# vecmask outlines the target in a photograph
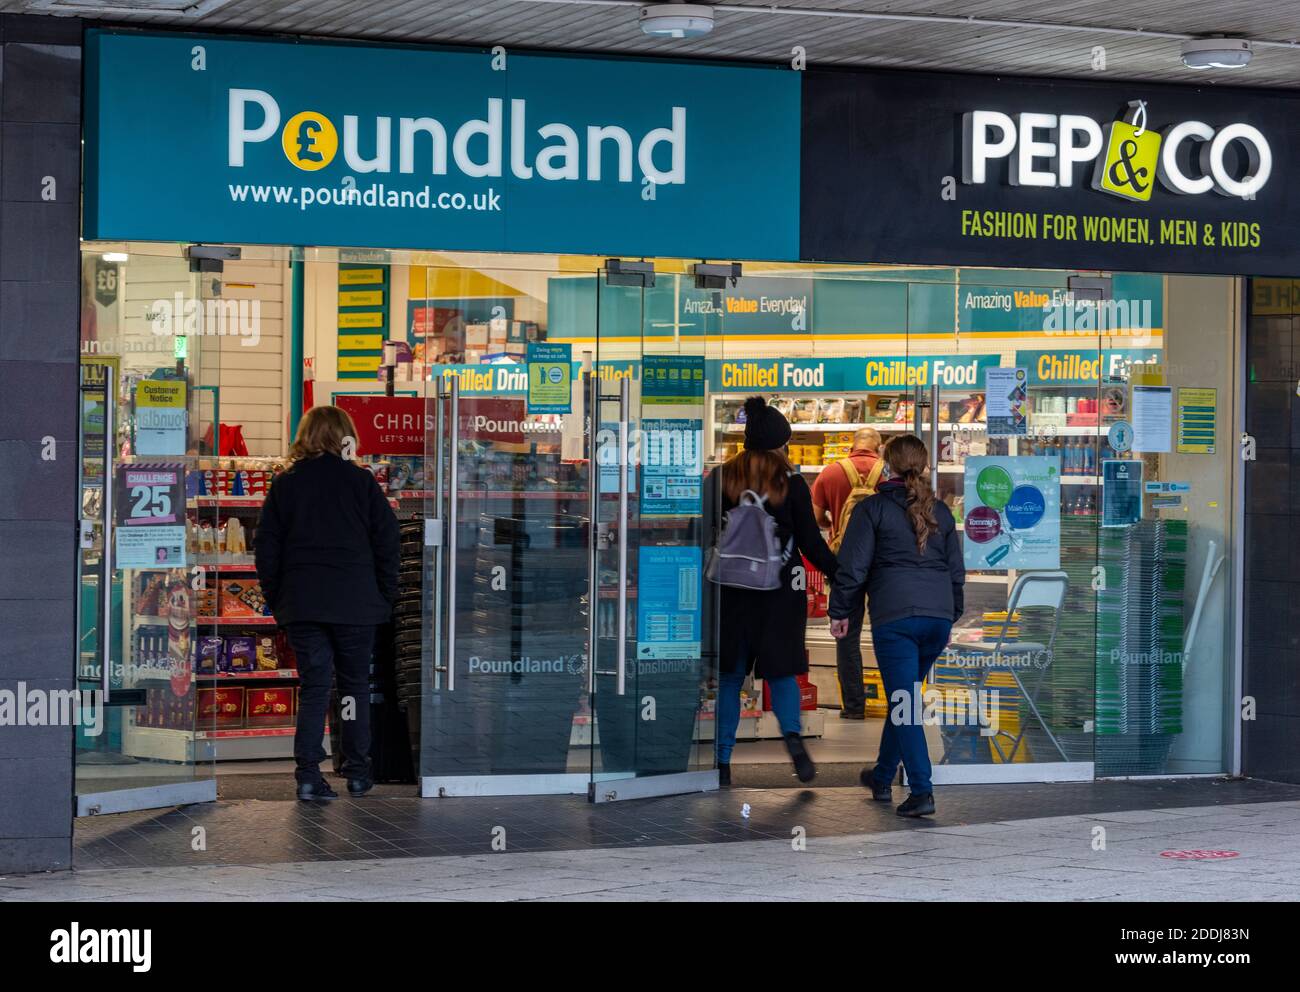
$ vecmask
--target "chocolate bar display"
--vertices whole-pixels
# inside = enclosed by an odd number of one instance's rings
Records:
[[[256,655],[255,638],[251,636],[241,635],[226,637],[224,645],[225,671],[232,673],[245,673],[254,671],[256,667]]]

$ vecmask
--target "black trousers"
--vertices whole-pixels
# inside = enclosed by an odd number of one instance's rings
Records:
[[[320,764],[326,755],[322,745],[332,680],[336,680],[343,716],[340,729],[343,759],[340,771],[349,779],[367,778],[370,774],[370,703],[369,672],[376,629],[374,625],[297,622],[286,625],[288,638],[297,658],[300,681],[300,697],[294,745],[296,768],[295,777],[299,783],[314,783],[321,779]]]
[[[836,642],[836,656],[838,677],[842,696],[844,712],[859,715],[865,712],[865,692],[863,678],[863,661],[861,645],[861,638],[865,614],[865,602],[849,618],[849,625],[847,635]]]

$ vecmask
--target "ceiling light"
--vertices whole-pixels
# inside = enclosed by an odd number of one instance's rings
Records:
[[[103,261],[110,263],[125,263],[129,261],[129,254],[122,252],[106,252],[101,255]]]
[[[642,32],[650,36],[679,39],[700,37],[711,32],[714,21],[714,13],[710,7],[702,4],[674,3],[644,5],[640,10],[639,21]]]
[[[1181,50],[1182,61],[1187,67],[1197,69],[1220,68],[1243,68],[1250,62],[1252,55],[1251,43],[1245,39],[1220,36],[1200,39],[1191,39],[1183,43]]]

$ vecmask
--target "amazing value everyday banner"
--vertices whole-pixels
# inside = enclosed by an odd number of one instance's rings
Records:
[[[800,74],[781,68],[675,62],[90,30],[85,38],[85,238],[541,252],[615,253],[793,260],[798,252]]]
[[[1295,180],[1300,144],[1300,99],[1283,91],[927,73],[811,70],[805,73],[801,256],[805,259],[1294,276],[1300,269],[1300,191]]]

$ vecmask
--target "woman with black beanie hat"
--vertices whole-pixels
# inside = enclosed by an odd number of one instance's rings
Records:
[[[824,540],[814,517],[810,487],[791,465],[783,449],[792,435],[788,419],[757,395],[745,401],[745,448],[712,472],[705,484],[706,521],[714,538],[720,532],[725,514],[739,505],[743,492],[751,490],[764,500],[764,509],[776,520],[778,540],[789,553],[781,570],[779,587],[767,591],[717,585],[719,626],[719,680],[716,719],[716,749],[721,785],[730,785],[730,762],[739,724],[741,688],[749,671],[764,680],[798,779],[806,783],[816,775],[816,768],[800,737],[800,690],[796,677],[809,671],[805,649],[807,580],[795,571],[802,568],[801,554],[833,581],[838,561]]]

